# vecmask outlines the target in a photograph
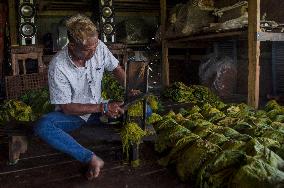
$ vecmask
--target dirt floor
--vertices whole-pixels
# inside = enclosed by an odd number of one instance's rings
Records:
[[[179,181],[174,171],[172,171],[157,164],[158,157],[154,151],[153,142],[149,141],[145,141],[140,148],[140,158],[141,160],[140,167],[132,168],[128,162],[123,161],[121,143],[115,133],[105,133],[105,130],[100,129],[85,129],[78,131],[78,135],[74,135],[83,145],[93,150],[99,156],[105,160],[105,165],[99,178],[94,181],[88,181],[84,176],[85,166],[66,155],[52,149],[37,138],[32,138],[29,143],[28,152],[22,155],[20,160],[16,165],[12,166],[7,165],[7,143],[3,142],[0,145],[0,188],[34,187],[38,188],[49,187],[70,187],[87,188],[92,187],[113,188],[129,188],[133,187],[144,188],[158,187],[167,188],[181,188],[190,187],[187,183],[183,183]],[[90,138],[98,138],[99,134],[101,139],[90,142]]]

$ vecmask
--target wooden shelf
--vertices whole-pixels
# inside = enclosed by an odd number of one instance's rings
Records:
[[[171,38],[166,38],[168,44],[169,43],[176,43],[188,41],[205,40],[211,40],[209,39],[215,40],[220,39],[233,37],[246,38],[247,36],[247,31],[231,31],[227,32],[217,33],[213,33],[198,35],[187,36]]]
[[[284,41],[284,33],[280,33],[268,32],[257,32],[256,37],[257,37],[257,41]]]
[[[213,41],[220,40],[226,38],[236,38],[240,40],[247,40],[248,38],[248,34],[247,30],[244,30],[240,31],[231,31],[219,33],[211,33],[199,35],[186,36],[180,37],[176,37],[166,38],[166,40],[168,44],[185,42],[188,41],[197,41],[195,40],[209,41],[207,40]],[[261,42],[270,41],[284,41],[284,33],[266,32],[258,32],[257,31],[256,36],[257,41],[263,41]]]
[[[260,72],[259,59],[261,51],[260,48],[260,43],[268,41],[284,41],[284,33],[266,32],[262,32],[261,29],[260,18],[261,20],[260,11],[260,4],[261,0],[252,0],[248,1],[248,25],[247,29],[239,31],[229,31],[217,33],[212,33],[189,36],[170,38],[165,37],[166,32],[167,10],[167,1],[170,2],[169,0],[160,0],[161,14],[160,18],[161,20],[161,24],[162,68],[162,82],[164,87],[168,86],[170,82],[169,77],[169,73],[168,48],[184,48],[193,47],[206,44],[210,44],[212,42],[229,38],[240,40],[247,40],[248,46],[248,90],[247,103],[257,109],[259,104],[259,98]]]
[[[149,45],[149,43],[135,43],[131,44],[126,44],[128,48],[129,46],[130,48],[133,47],[145,47]]]

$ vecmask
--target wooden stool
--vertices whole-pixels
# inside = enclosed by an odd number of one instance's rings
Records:
[[[28,145],[27,136],[23,135],[24,136],[9,135],[9,165],[13,165],[17,164],[20,158],[20,155],[26,152],[28,147]]]
[[[38,46],[13,46],[11,47],[11,51],[12,67],[13,75],[19,75],[20,71],[19,59],[20,60],[22,60],[23,74],[26,74],[26,60],[29,59],[34,59],[38,61],[38,73],[43,72],[45,66],[43,63],[42,57],[43,55],[43,48]]]
[[[29,122],[8,122],[7,124],[3,126],[0,130],[1,134],[9,136],[8,137],[9,143],[8,147],[9,151],[9,159],[8,164],[11,165],[16,165],[20,158],[20,155],[26,152],[28,148],[28,140],[32,135],[32,126],[33,122],[27,123]]]

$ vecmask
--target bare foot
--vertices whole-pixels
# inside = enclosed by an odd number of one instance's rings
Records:
[[[98,177],[100,173],[101,167],[102,169],[104,165],[104,161],[102,159],[95,155],[94,154],[90,162],[88,172],[87,170],[86,176],[88,180],[93,180],[93,179]]]

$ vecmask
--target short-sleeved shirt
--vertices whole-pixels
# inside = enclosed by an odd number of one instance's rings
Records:
[[[101,83],[104,71],[113,71],[118,65],[118,61],[112,54],[107,47],[103,42],[99,40],[95,53],[92,58],[85,62],[85,67],[77,67],[73,62],[70,57],[68,53],[68,48],[66,47],[57,53],[53,58],[49,66],[48,75],[49,86],[50,96],[51,103],[56,105],[56,110],[60,110],[59,105],[60,104],[80,103],[81,104],[97,104],[101,103]],[[90,114],[86,114],[81,116],[85,121],[89,118]]]

